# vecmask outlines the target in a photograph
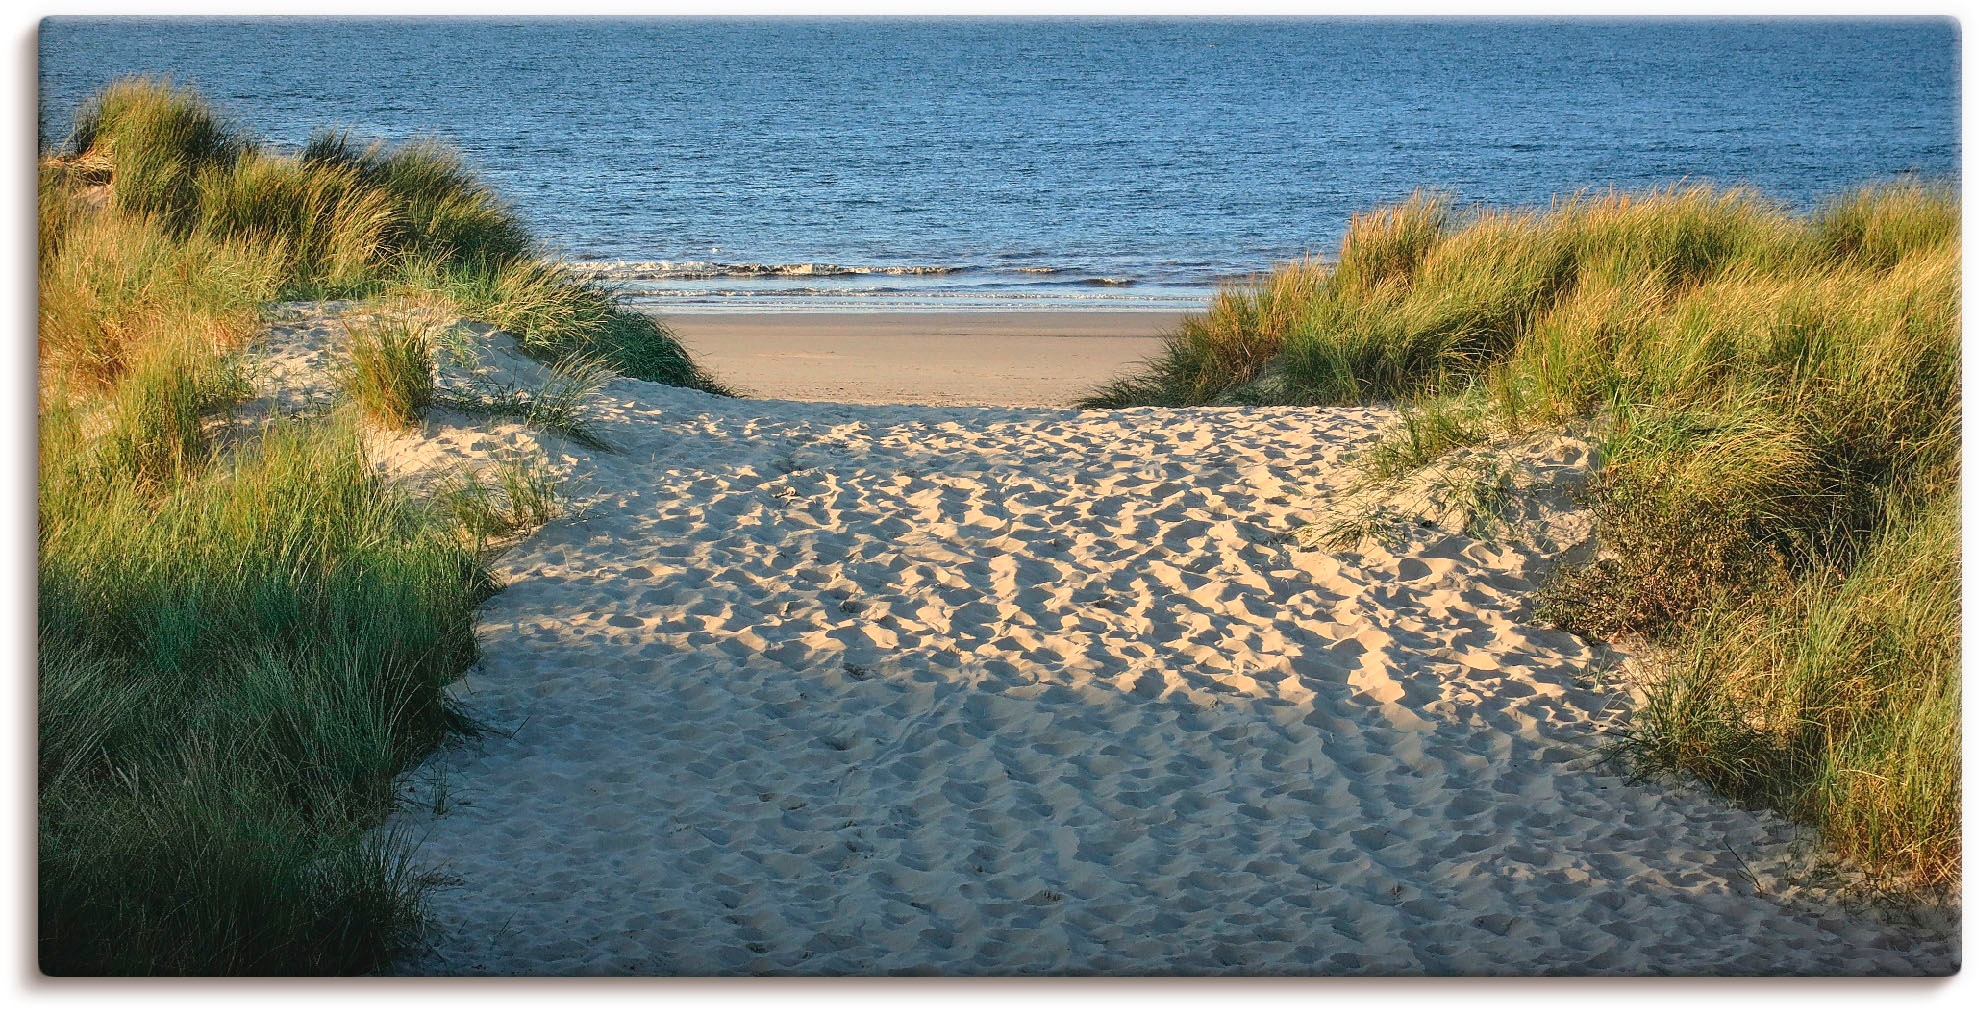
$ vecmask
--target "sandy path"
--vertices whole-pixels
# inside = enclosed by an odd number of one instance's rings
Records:
[[[813,401],[1064,407],[1160,349],[1160,335],[1176,325],[1179,313],[1142,311],[989,311],[983,312],[813,313],[717,313],[668,315],[664,320],[706,366],[752,396]]]
[[[446,748],[407,778],[409,804],[391,823],[424,839],[419,859],[461,879],[435,895],[436,935],[404,973],[1467,973],[1938,972],[1952,969],[1955,946],[1811,899],[1778,878],[1803,864],[1794,830],[1685,787],[1630,784],[1590,759],[1591,734],[1616,703],[1591,687],[1595,655],[1573,637],[1523,622],[1531,559],[1511,548],[1426,529],[1396,548],[1335,555],[1295,549],[1284,537],[1343,483],[1339,462],[1390,419],[1379,409],[1231,409],[1102,412],[861,406],[736,400],[618,380],[596,412],[613,455],[537,435],[589,507],[534,534],[499,561],[507,586],[483,611],[483,658],[459,686],[469,710],[499,730]],[[388,447],[388,462],[483,458],[533,436],[439,414],[426,432]]]

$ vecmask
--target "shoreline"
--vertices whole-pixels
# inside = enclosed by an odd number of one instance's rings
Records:
[[[1188,313],[1150,310],[1024,311],[961,311],[651,314],[670,328],[704,367],[751,398],[799,401],[957,406],[1064,407],[1159,351],[1162,339]]]

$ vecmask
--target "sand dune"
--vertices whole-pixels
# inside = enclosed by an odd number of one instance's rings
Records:
[[[1393,418],[1385,409],[1217,409],[1092,412],[730,400],[623,379],[593,411],[616,454],[450,414],[379,449],[402,473],[541,444],[585,506],[507,552],[479,630],[484,652],[457,694],[494,731],[447,746],[406,778],[407,805],[390,824],[424,839],[419,859],[460,879],[435,895],[432,946],[400,967],[413,974],[1056,973],[1926,973],[1953,969],[1955,941],[1829,902],[1795,881],[1813,867],[1797,830],[1679,784],[1633,784],[1593,759],[1594,734],[1620,711],[1599,655],[1572,636],[1525,622],[1534,552],[1423,527],[1398,544],[1335,554],[1298,548],[1290,535],[1347,486],[1343,460]],[[274,357],[324,343],[337,324],[303,320],[277,328]],[[536,366],[490,351],[518,376]]]

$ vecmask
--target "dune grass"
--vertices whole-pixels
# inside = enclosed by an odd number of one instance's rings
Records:
[[[115,209],[119,220],[138,220],[173,243],[211,242],[249,249],[274,264],[275,297],[293,299],[367,297],[394,291],[444,299],[464,314],[516,333],[525,350],[551,363],[576,354],[604,360],[624,376],[728,395],[730,391],[692,361],[671,332],[650,317],[625,309],[614,292],[541,257],[512,208],[478,180],[453,150],[430,138],[402,145],[356,144],[346,133],[320,132],[295,156],[271,152],[220,120],[196,93],[163,80],[138,78],[116,82],[83,106],[64,150],[45,165],[41,216],[41,243],[45,253],[76,213],[75,204],[97,193]]]
[[[359,409],[243,430],[229,412],[249,391],[237,359],[271,300],[409,292],[503,322],[528,321],[527,348],[550,361],[569,387],[525,408],[554,415],[606,379],[609,370],[714,387],[664,331],[622,310],[609,293],[538,262],[516,217],[441,146],[357,147],[329,134],[295,157],[269,152],[220,121],[192,91],[144,79],[114,84],[81,112],[67,148],[42,162],[39,207],[39,952],[47,974],[322,974],[376,970],[418,936],[422,894],[438,881],[411,868],[409,840],[379,833],[395,775],[456,724],[441,691],[474,658],[473,610],[492,586],[480,559],[487,541],[550,519],[556,490],[536,469],[509,467],[476,500],[415,500],[383,480],[364,454],[358,413],[405,425],[435,396],[431,338],[417,327],[388,325],[356,333],[348,387]]]
[[[1833,840],[1893,875],[1926,881],[1956,881],[1960,868],[1960,757],[1953,734],[1960,719],[1959,507],[1953,493],[1881,533],[1853,566],[1805,578],[1780,597],[1756,598],[1710,611],[1665,662],[1665,678],[1631,725],[1631,744],[1646,763],[1688,771],[1727,794],[1823,824]]]
[[[392,776],[434,741],[450,720],[439,689],[473,658],[472,610],[487,582],[474,557],[435,515],[385,488],[364,458],[352,427],[290,422],[196,474],[159,487],[60,462],[90,456],[71,431],[45,439],[40,493],[40,967],[49,974],[170,974],[349,973],[367,970],[413,937],[424,880],[406,867],[406,845],[366,837],[389,803]]]
[[[258,325],[261,305],[275,295],[281,279],[281,261],[251,243],[202,235],[176,239],[151,217],[92,212],[44,230],[38,317],[43,380],[61,378],[102,390],[114,384],[138,357],[161,345],[181,341],[228,350],[245,343]],[[44,186],[45,200],[60,204],[67,186]]]
[[[483,386],[465,394],[449,396],[447,403],[450,407],[470,413],[519,419],[529,427],[558,434],[588,448],[600,451],[614,451],[614,447],[598,433],[585,416],[585,406],[612,376],[610,365],[600,359],[584,357],[571,357],[551,367],[544,383],[536,389],[526,390],[511,386]]]
[[[1428,193],[1353,219],[1335,267],[1290,263],[1257,287],[1222,292],[1203,315],[1187,321],[1143,372],[1104,387],[1085,405],[1394,402],[1405,407],[1402,423],[1363,460],[1376,475],[1400,475],[1454,450],[1581,418],[1594,422],[1605,463],[1592,491],[1605,560],[1561,573],[1545,588],[1538,612],[1559,625],[1595,636],[1644,638],[1664,660],[1628,739],[1641,769],[1692,772],[1733,797],[1768,802],[1816,825],[1827,838],[1893,882],[1932,888],[1953,885],[1958,871],[1956,533],[1960,401],[1958,204],[1953,190],[1906,181],[1863,189],[1799,216],[1748,190],[1689,186],[1636,194],[1576,195],[1539,210],[1457,209],[1451,199]]]
[[[402,428],[414,426],[435,397],[434,338],[429,328],[420,321],[401,317],[387,319],[351,329],[348,347],[350,362],[340,377],[346,393],[365,416],[388,426]]]
[[[449,513],[477,551],[483,550],[490,541],[542,525],[563,514],[556,480],[532,459],[516,458],[500,461],[484,473],[455,473],[442,483],[435,500]]]
[[[493,273],[476,265],[427,260],[406,261],[387,289],[398,295],[439,297],[466,316],[484,321],[514,335],[527,353],[553,364],[577,357],[601,362],[619,375],[729,396],[735,393],[694,362],[669,330],[654,319],[622,307],[610,290],[578,277],[561,264],[543,261],[523,262]]]

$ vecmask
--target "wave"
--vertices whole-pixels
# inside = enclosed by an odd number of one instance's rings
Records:
[[[894,303],[939,305],[949,303],[974,304],[997,304],[1076,305],[1087,304],[1174,308],[1198,306],[1204,299],[1188,297],[1151,296],[1093,291],[1082,293],[1041,290],[924,290],[894,287],[851,290],[833,288],[799,287],[774,289],[646,290],[634,293],[631,300],[637,304],[709,304],[730,302],[797,303]]]
[[[833,277],[879,275],[908,276],[937,276],[965,272],[969,267],[941,265],[844,265],[812,262],[771,264],[757,263],[727,263],[708,261],[576,261],[567,264],[574,272],[593,277],[616,280],[653,280],[775,277]]]
[[[729,262],[709,260],[676,260],[588,259],[580,257],[565,260],[565,265],[579,276],[608,282],[666,286],[675,283],[704,288],[711,282],[812,280],[867,286],[896,277],[923,284],[934,281],[977,288],[1016,285],[1028,287],[1070,285],[1093,287],[1126,287],[1211,288],[1237,281],[1257,281],[1261,275],[1219,270],[1206,263],[1150,263],[1146,269],[1122,264],[996,264],[977,262],[926,264],[847,264],[824,261],[774,262]]]

